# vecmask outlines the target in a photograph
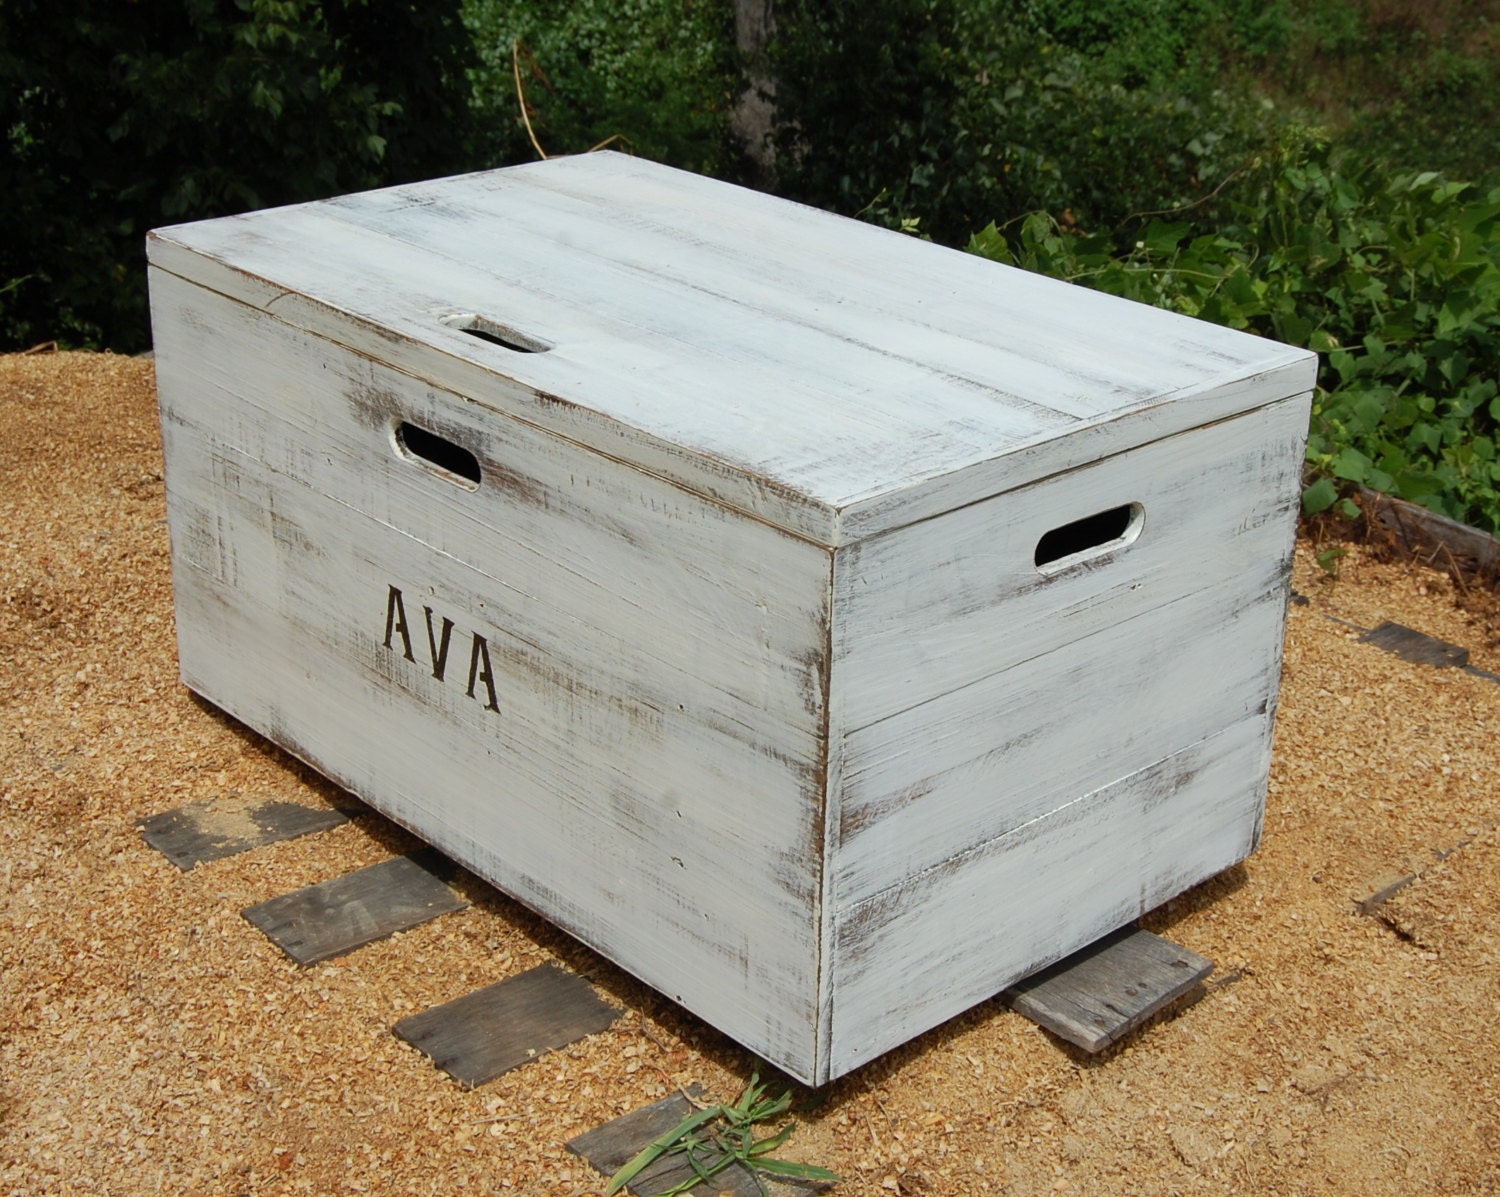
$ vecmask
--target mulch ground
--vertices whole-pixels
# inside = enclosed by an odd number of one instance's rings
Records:
[[[562,1145],[572,1136],[696,1082],[718,1101],[737,1095],[754,1065],[736,1046],[480,882],[460,880],[469,908],[311,969],[294,965],[238,914],[246,906],[387,858],[414,844],[373,813],[332,830],[180,871],[142,841],[139,820],[191,801],[334,803],[333,787],[185,690],[177,681],[163,489],[150,362],[105,355],[51,354],[0,358],[0,1194],[590,1193],[603,1180]],[[1448,578],[1350,546],[1334,579],[1299,545],[1285,668],[1264,844],[1255,857],[1154,912],[1146,926],[1218,962],[1206,994],[1091,1059],[991,1001],[819,1092],[797,1091],[797,1129],[782,1154],[839,1171],[838,1194],[1475,1194],[1500,1190],[1500,683],[1476,674],[1412,664],[1359,641],[1360,630],[1390,619],[1470,648],[1473,666],[1500,673],[1494,603],[1471,593],[1461,610]],[[552,959],[588,976],[624,1013],[612,1028],[467,1092],[390,1032],[398,1019]],[[1355,903],[1399,876],[1417,878],[1371,915]]]

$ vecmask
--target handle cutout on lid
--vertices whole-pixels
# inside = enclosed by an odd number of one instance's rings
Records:
[[[1052,573],[1071,565],[1128,545],[1137,538],[1143,525],[1144,511],[1140,503],[1130,503],[1101,512],[1053,529],[1042,536],[1035,547],[1034,564],[1044,573]]]
[[[461,313],[441,318],[441,322],[447,326],[472,337],[514,352],[523,353],[542,353],[552,349],[551,345],[506,326],[472,313]]]
[[[395,426],[395,437],[398,448],[407,456],[418,459],[435,469],[439,475],[456,484],[472,489],[477,487],[481,480],[480,466],[474,454],[456,443],[418,426],[402,421]]]

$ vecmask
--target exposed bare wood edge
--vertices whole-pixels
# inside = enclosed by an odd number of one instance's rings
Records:
[[[836,942],[836,895],[839,870],[835,867],[842,835],[844,773],[847,749],[844,665],[836,648],[835,611],[839,610],[839,573],[848,569],[848,554],[830,552],[822,677],[823,697],[822,732],[826,749],[823,765],[822,840],[817,879],[819,931],[816,965],[816,995],[818,1018],[814,1035],[812,1083],[819,1087],[832,1079],[833,1006],[834,963],[831,946]]]
[[[1371,531],[1379,528],[1388,535],[1388,547],[1431,567],[1445,571],[1462,582],[1476,578],[1492,586],[1500,574],[1500,539],[1419,505],[1362,487],[1357,498]]]

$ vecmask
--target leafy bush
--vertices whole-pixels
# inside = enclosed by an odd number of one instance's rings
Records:
[[[1290,104],[1308,110],[1350,150],[1395,170],[1439,169],[1455,177],[1493,179],[1500,164],[1500,0],[1425,0],[1420,5],[1392,0],[1301,0],[1287,15],[1287,34],[1280,53],[1254,64],[1260,83]]]
[[[1130,87],[1165,85],[1185,77],[1218,70],[1226,56],[1238,55],[1256,61],[1286,48],[1293,20],[1284,0],[1029,0],[1020,14],[1021,25],[1032,33],[1067,49],[1087,54],[1101,74]]]
[[[78,0],[60,10],[33,0],[11,0],[0,7],[0,186],[9,226],[0,243],[0,346],[19,346],[49,338],[131,350],[147,342],[143,241],[153,226],[438,174],[467,165],[468,93],[466,72],[471,50],[454,1],[394,0],[374,7],[362,0],[162,0],[154,5]]]
[[[970,241],[973,252],[1142,301],[1309,347],[1325,355],[1308,452],[1310,471],[1321,478],[1303,496],[1308,511],[1326,508],[1338,500],[1338,482],[1362,484],[1424,504],[1455,518],[1500,532],[1500,188],[1489,192],[1427,172],[1384,181],[1373,173],[1343,172],[1323,144],[1293,141],[1284,153],[1267,156],[1236,181],[1227,219],[1210,223],[1189,214],[1174,223],[1154,220],[1135,227],[1130,249],[1120,254],[1113,236],[1076,236],[1047,214],[1033,213],[1013,228],[1011,241],[992,224]]]
[[[997,216],[1039,208],[1071,212],[1085,227],[1116,224],[1132,212],[1186,203],[1206,193],[1267,138],[1266,111],[1256,100],[1220,91],[1208,71],[1171,70],[1167,61],[1183,49],[1177,41],[1148,49],[1116,39],[1118,54],[1100,54],[1086,7],[1001,0],[787,0],[777,6],[778,38],[773,48],[781,129],[779,190],[795,199],[899,226],[913,216],[937,240],[960,245],[974,229]],[[1172,27],[1163,4],[1160,31]],[[1202,4],[1204,22],[1215,6]]]
[[[486,161],[497,163],[535,158],[519,113],[512,53],[517,41],[528,113],[542,148],[550,155],[581,152],[617,136],[617,148],[694,171],[722,176],[735,173],[735,156],[728,134],[728,103],[739,88],[730,5],[703,0],[579,0],[564,6],[533,0],[468,0],[463,11],[481,62],[473,77]]]

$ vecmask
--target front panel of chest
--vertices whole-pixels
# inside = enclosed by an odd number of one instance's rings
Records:
[[[829,552],[270,317],[158,272],[153,288],[182,672],[190,686],[666,993],[795,1074],[815,1071],[831,565]]]

